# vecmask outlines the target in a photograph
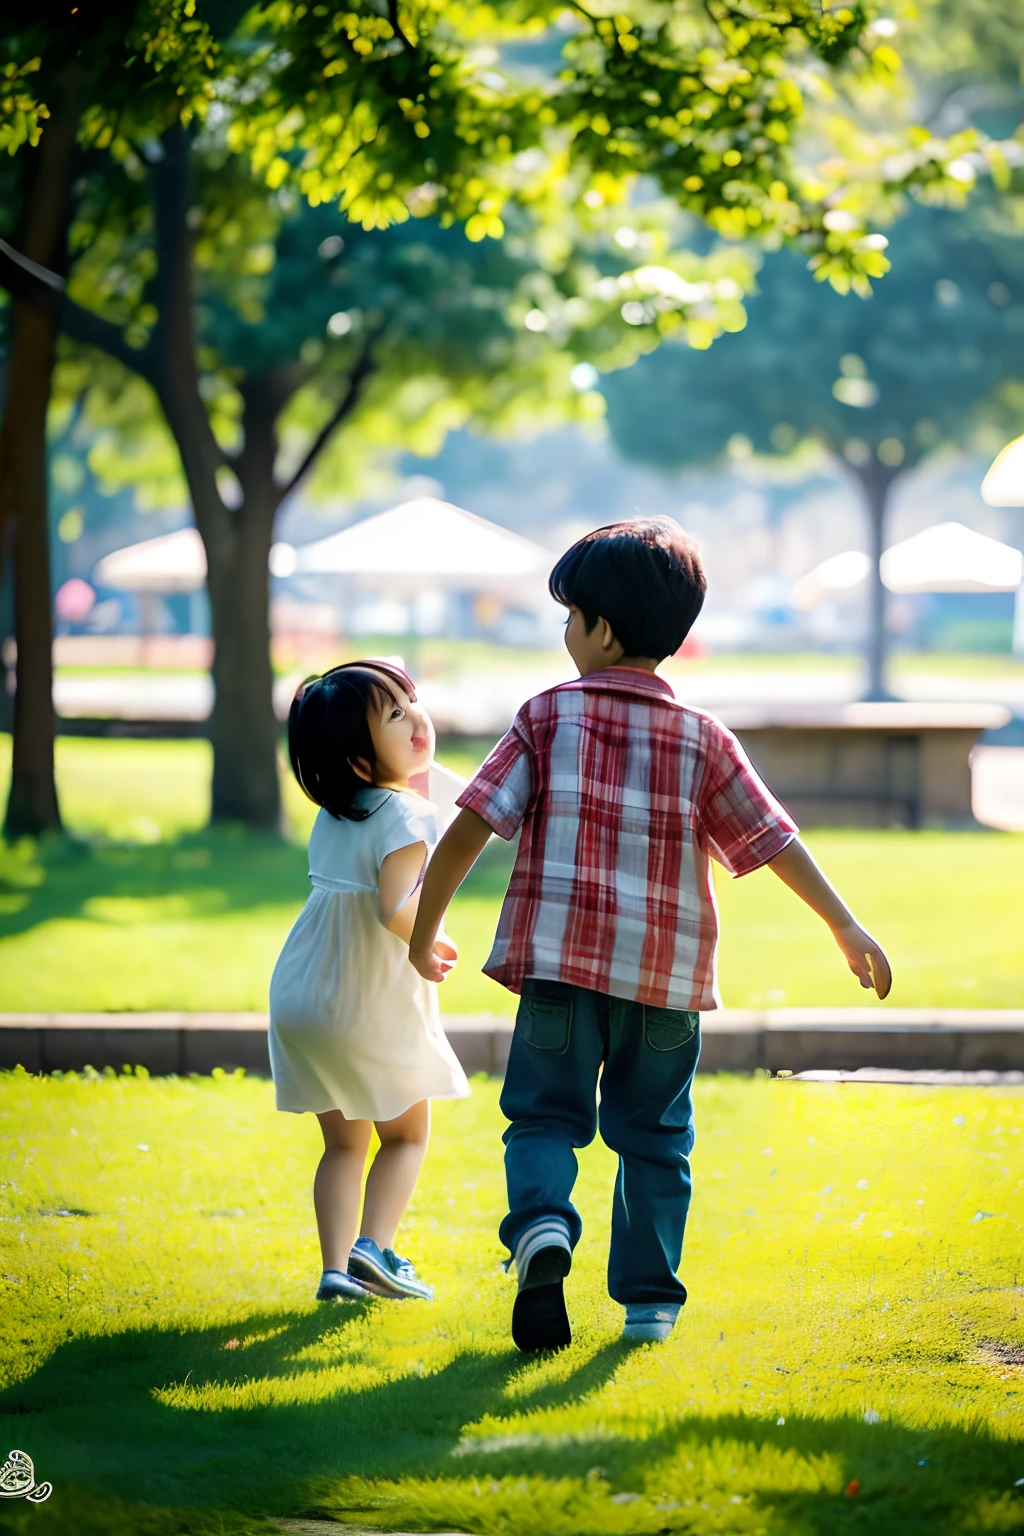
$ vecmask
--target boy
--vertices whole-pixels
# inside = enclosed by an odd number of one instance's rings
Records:
[[[796,825],[756,775],[735,738],[715,718],[679,704],[655,668],[679,648],[701,610],[706,584],[696,545],[670,518],[621,522],[595,531],[572,547],[551,572],[550,593],[568,609],[565,643],[581,677],[530,699],[457,802],[462,808],[427,867],[409,954],[422,976],[440,982],[458,956],[437,934],[444,911],[492,832],[508,840],[521,828],[520,847],[485,972],[521,996],[500,1105],[510,1124],[504,1136],[509,1211],[499,1229],[517,1270],[512,1337],[522,1351],[564,1348],[572,1339],[562,1290],[582,1223],[569,1199],[578,1169],[574,1149],[590,1144],[597,1128],[618,1157],[608,1274],[610,1296],[626,1306],[624,1338],[643,1343],[667,1338],[687,1294],[677,1275],[690,1196],[691,1087],[699,1050],[699,1010],[718,1007],[715,967],[717,920],[709,853],[737,876],[766,864],[825,920],[860,983],[886,997],[892,977],[882,950],[854,919],[798,839]]]

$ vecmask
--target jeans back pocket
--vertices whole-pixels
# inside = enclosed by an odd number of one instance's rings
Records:
[[[527,978],[524,984],[516,1021],[516,1030],[528,1044],[539,1050],[563,1054],[569,1046],[573,1013],[574,991],[573,985],[556,981]]]
[[[698,1028],[699,1015],[696,1011],[661,1008],[644,1005],[644,1033],[647,1044],[655,1051],[668,1052],[679,1049],[693,1040]]]

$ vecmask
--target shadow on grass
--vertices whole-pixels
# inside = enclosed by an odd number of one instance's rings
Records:
[[[268,904],[300,903],[308,893],[306,852],[281,838],[227,826],[157,844],[90,844],[61,836],[7,847],[0,841],[0,940],[23,933],[45,922],[69,917],[104,919],[90,912],[87,904],[106,898],[144,900],[178,898],[180,916],[188,918],[244,910]]]
[[[316,1380],[333,1368],[321,1358],[324,1345],[337,1350],[339,1365],[358,1366],[359,1356],[346,1344],[346,1333],[365,1312],[364,1306],[335,1306],[308,1313],[268,1313],[204,1330],[152,1329],[74,1340],[59,1348],[34,1377],[0,1394],[0,1436],[32,1455],[39,1476],[55,1483],[51,1502],[32,1511],[32,1532],[77,1531],[80,1509],[114,1491],[124,1501],[140,1500],[161,1509],[290,1515],[309,1510],[314,1491],[340,1476],[376,1479],[429,1476],[453,1469],[450,1457],[468,1424],[501,1409],[504,1389],[525,1361],[513,1348],[499,1354],[461,1353],[430,1375],[413,1370],[377,1387],[359,1385],[330,1387]],[[617,1343],[590,1357],[565,1380],[516,1400],[519,1407],[571,1405],[604,1386],[623,1354]],[[22,1530],[6,1519],[9,1509],[0,1508],[0,1531]]]
[[[574,1363],[568,1355],[558,1376],[513,1352],[459,1352],[439,1370],[421,1375],[414,1359],[383,1385],[367,1385],[352,1328],[365,1309],[336,1306],[314,1312],[264,1313],[206,1329],[155,1328],[69,1341],[29,1380],[0,1394],[0,1437],[34,1457],[38,1475],[56,1485],[49,1504],[29,1509],[0,1508],[0,1532],[40,1536],[146,1533],[150,1536],[263,1533],[263,1518],[307,1515],[418,1529],[416,1482],[454,1512],[419,1517],[434,1528],[545,1533],[541,1483],[579,1479],[579,1530],[751,1532],[767,1519],[773,1532],[827,1533],[858,1529],[913,1533],[1016,1530],[1012,1485],[1021,1458],[1015,1445],[981,1430],[914,1430],[850,1418],[790,1414],[785,1425],[756,1415],[666,1415],[638,1384],[634,1417],[650,1428],[583,1428],[576,1434],[495,1437],[474,1446],[464,1432],[484,1418],[582,1406],[610,1381],[628,1352],[616,1341]],[[838,1466],[841,1484],[858,1477],[860,1496],[795,1489],[791,1467]],[[615,1491],[655,1498],[648,1523],[605,1523]],[[761,1455],[760,1483],[732,1501],[723,1466]],[[715,1499],[716,1519],[695,1525],[703,1499]],[[514,1403],[505,1393],[516,1377]]]
[[[175,900],[180,918],[201,918],[273,905],[300,905],[309,894],[306,850],[280,837],[228,825],[160,843],[146,845],[89,843],[62,836],[8,847],[0,839],[0,942],[56,919],[83,918],[103,922],[98,900]],[[505,892],[514,853],[506,844],[488,847],[462,888],[466,895],[500,898]]]

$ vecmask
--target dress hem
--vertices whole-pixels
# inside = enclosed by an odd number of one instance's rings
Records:
[[[368,1120],[374,1123],[384,1123],[397,1118],[419,1103],[436,1100],[462,1100],[471,1096],[471,1090],[467,1081],[465,1089],[446,1093],[432,1093],[410,1100],[405,1106],[388,1115],[378,1114],[352,1115],[336,1104],[329,1104],[321,1108],[313,1108],[309,1106],[298,1107],[277,1103],[275,1107],[278,1112],[298,1114],[309,1113],[319,1115],[337,1110],[343,1114],[347,1120]]]

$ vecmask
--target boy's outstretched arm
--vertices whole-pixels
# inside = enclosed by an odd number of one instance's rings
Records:
[[[410,961],[421,975],[430,981],[441,982],[457,961],[457,950],[450,942],[438,937],[444,915],[455,893],[491,836],[491,827],[475,812],[464,807],[442,838],[429,862],[419,895],[419,903],[410,943]]]
[[[884,999],[890,991],[892,980],[891,968],[881,946],[858,924],[800,839],[794,839],[784,850],[769,861],[769,867],[827,923],[853,972],[866,990],[873,986],[880,999]]]

